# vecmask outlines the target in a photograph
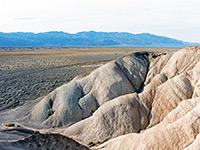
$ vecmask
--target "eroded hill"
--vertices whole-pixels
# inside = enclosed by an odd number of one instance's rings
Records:
[[[10,111],[2,113],[2,122],[15,121],[30,127],[41,128],[39,131],[44,134],[48,132],[57,133],[74,139],[84,144],[94,145],[96,144],[101,146],[92,148],[103,149],[185,149],[200,148],[199,142],[200,122],[199,99],[200,75],[200,47],[189,47],[176,52],[160,53],[140,52],[125,56],[110,62],[103,66],[91,72],[89,75],[76,78],[69,83],[58,88],[43,98]],[[2,131],[8,132],[2,124]],[[14,127],[12,131],[18,129]]]

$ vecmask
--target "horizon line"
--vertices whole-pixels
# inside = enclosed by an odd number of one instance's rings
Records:
[[[72,34],[77,34],[83,32],[89,32],[104,33],[126,33],[134,35],[147,34],[158,36],[163,37],[169,38],[177,40],[184,42],[191,43],[200,43],[198,42],[188,42],[184,40],[181,40],[177,38],[168,36],[169,35],[161,35],[149,32],[140,32],[136,33],[125,31],[100,31],[90,30],[86,30],[74,32],[70,32],[59,30],[61,31],[57,30],[51,30],[47,31],[36,32],[30,31],[22,31],[10,32],[6,32],[0,31],[0,33],[7,33],[5,34],[14,33],[30,33],[37,34],[44,33],[57,32],[70,34],[74,35]]]

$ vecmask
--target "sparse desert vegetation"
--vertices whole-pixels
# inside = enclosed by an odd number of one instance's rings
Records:
[[[134,52],[139,51],[151,51],[158,52],[172,50],[174,49],[169,49],[147,48],[3,48],[1,49],[0,50],[0,68],[2,71],[5,70],[10,70],[22,68],[30,68],[47,67],[66,66],[70,67],[75,66],[92,65],[107,62],[120,56]]]

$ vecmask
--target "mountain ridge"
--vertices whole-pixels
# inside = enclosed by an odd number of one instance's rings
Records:
[[[200,43],[196,43],[186,42],[163,36],[153,35],[155,34],[146,33],[134,34],[126,32],[104,32],[86,31],[78,32],[74,34],[67,33],[62,31],[50,31],[48,32],[33,33],[31,32],[16,32],[6,33],[0,32],[0,47],[140,47],[169,48],[180,48],[188,46],[200,45]]]

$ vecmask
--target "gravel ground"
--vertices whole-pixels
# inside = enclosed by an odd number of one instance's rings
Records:
[[[32,68],[9,70],[4,71],[0,71],[0,94],[1,92],[0,99],[0,111],[8,108],[12,108],[18,106],[22,104],[27,100],[32,100],[42,96],[44,96],[56,88],[68,82],[78,75],[83,74],[89,72],[94,69],[97,68],[97,64],[93,66],[79,66],[69,67],[61,66],[57,67],[41,68]]]

